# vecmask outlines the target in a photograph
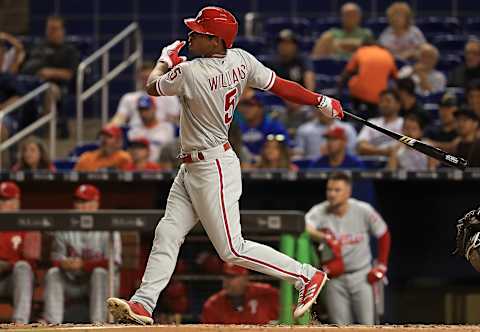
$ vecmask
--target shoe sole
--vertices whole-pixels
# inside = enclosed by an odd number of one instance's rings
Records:
[[[114,317],[115,322],[124,323],[132,323],[140,325],[153,325],[153,319],[149,317],[139,315],[134,313],[131,309],[127,302],[121,299],[115,298],[108,298],[107,301],[107,307],[110,313]]]
[[[293,315],[295,319],[297,319],[307,312],[316,301],[317,298],[324,286],[327,280],[329,280],[326,274],[322,282],[318,288],[316,292],[310,301],[300,308],[296,309],[295,310]]]

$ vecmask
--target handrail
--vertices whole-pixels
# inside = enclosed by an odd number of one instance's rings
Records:
[[[86,100],[101,89],[101,115],[102,125],[108,121],[109,82],[117,76],[130,65],[135,64],[136,71],[141,67],[143,49],[140,29],[138,24],[135,22],[129,25],[112,39],[79,64],[76,77],[76,96],[77,126],[77,144],[83,143],[83,126],[84,110],[83,105]],[[89,66],[101,57],[101,78],[91,86],[84,89],[85,72]],[[112,69],[109,68],[110,64],[110,50],[121,42],[124,42],[124,57],[123,61]],[[132,35],[134,39],[134,46],[135,50],[131,53],[130,46],[130,38]]]
[[[3,142],[0,143],[0,167],[1,169],[3,158],[3,152],[7,149],[49,122],[49,149],[50,159],[53,160],[56,158],[56,122],[57,118],[56,101],[52,96],[47,105],[48,108],[47,113]],[[1,136],[3,118],[9,114],[20,109],[20,107],[27,103],[41,94],[50,91],[51,87],[51,83],[44,83],[20,98],[10,105],[5,108],[0,114],[0,138]]]

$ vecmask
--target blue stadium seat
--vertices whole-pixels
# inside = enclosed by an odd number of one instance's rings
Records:
[[[444,94],[443,90],[442,92],[434,93],[432,93],[428,95],[417,96],[417,97],[421,102],[423,104],[439,104],[443,95],[445,95]]]
[[[282,99],[279,97],[273,94],[267,92],[257,91],[256,93],[256,97],[261,101],[263,105],[268,107],[271,106],[283,106],[285,105]]]
[[[473,35],[479,35],[480,33],[480,17],[468,17],[464,22],[464,27],[466,32]]]
[[[341,23],[340,18],[335,16],[335,17],[320,18],[315,21],[313,25],[313,29],[314,33],[317,37],[323,33],[324,32],[332,28],[336,27],[340,27]]]
[[[259,54],[265,52],[267,48],[267,46],[264,38],[258,37],[244,37],[242,36],[235,39],[234,46],[235,47],[241,48],[253,54]]]
[[[300,36],[308,36],[312,34],[311,28],[311,24],[309,20],[305,18],[299,17],[274,17],[266,20],[264,24],[264,29],[267,38],[275,38],[281,30],[286,29],[290,29]]]
[[[69,171],[74,169],[76,163],[76,159],[73,158],[69,159],[60,159],[53,161],[56,171]]]
[[[314,60],[313,63],[314,70],[317,74],[321,74],[325,75],[334,76],[340,75],[344,69],[347,63],[345,60],[342,60],[326,58],[327,59],[322,59]]]
[[[453,69],[461,63],[462,61],[460,56],[453,54],[446,54],[441,56],[440,57],[437,65],[437,69],[445,73],[447,73]]]
[[[388,21],[386,17],[379,17],[377,18],[373,18],[366,21],[364,25],[365,27],[370,29],[374,35],[378,38],[378,37],[384,30],[388,25]]]
[[[378,156],[358,156],[358,157],[364,164],[367,169],[382,169],[386,167],[388,161],[388,157]]]
[[[311,164],[313,160],[311,159],[298,159],[293,161],[294,164],[301,169],[306,169],[310,168],[310,164]]]
[[[80,52],[81,58],[84,58],[88,56],[93,53],[94,49],[94,45],[93,47],[94,42],[92,37],[85,36],[71,35],[66,37],[66,41],[74,45],[78,50]]]
[[[428,38],[441,34],[457,34],[461,33],[462,29],[458,18],[454,17],[424,17],[416,20],[416,24],[419,28]]]
[[[322,74],[316,74],[315,78],[316,80],[316,85],[317,89],[323,89],[321,90],[327,89],[331,89],[336,88],[337,83],[337,79],[335,76],[331,76]]]
[[[86,143],[78,145],[72,150],[69,152],[68,156],[73,158],[77,158],[78,157],[85,152],[90,151],[92,151],[98,149],[99,146],[97,142],[89,142],[91,143]]]
[[[445,35],[438,35],[433,38],[432,42],[439,50],[442,55],[449,53],[452,54],[459,54],[463,53],[464,46],[470,37],[466,35],[452,35],[449,34]]]

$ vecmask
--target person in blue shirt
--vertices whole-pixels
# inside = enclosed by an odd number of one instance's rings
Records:
[[[238,106],[238,110],[244,118],[239,123],[242,134],[243,143],[247,148],[251,154],[257,157],[260,155],[262,147],[265,141],[267,136],[271,134],[276,135],[283,135],[285,138],[285,142],[289,147],[290,143],[290,140],[286,129],[282,123],[273,119],[266,114],[261,103],[252,90],[247,92],[239,103]]]
[[[311,163],[309,168],[325,168],[348,169],[361,169],[365,168],[364,163],[355,156],[346,152],[347,140],[346,132],[344,128],[337,126],[333,126],[323,135],[327,140],[327,154],[315,160]]]

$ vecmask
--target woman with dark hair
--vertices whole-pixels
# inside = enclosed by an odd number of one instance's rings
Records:
[[[279,134],[275,135],[271,134],[267,135],[267,139],[263,145],[261,153],[261,158],[256,168],[261,169],[270,169],[283,170],[298,171],[298,167],[291,163],[288,148],[285,142],[285,136]]]
[[[54,171],[55,169],[49,158],[46,146],[42,140],[33,136],[28,137],[21,143],[19,151],[18,160],[16,164],[12,167],[12,171],[30,171],[45,170]]]

